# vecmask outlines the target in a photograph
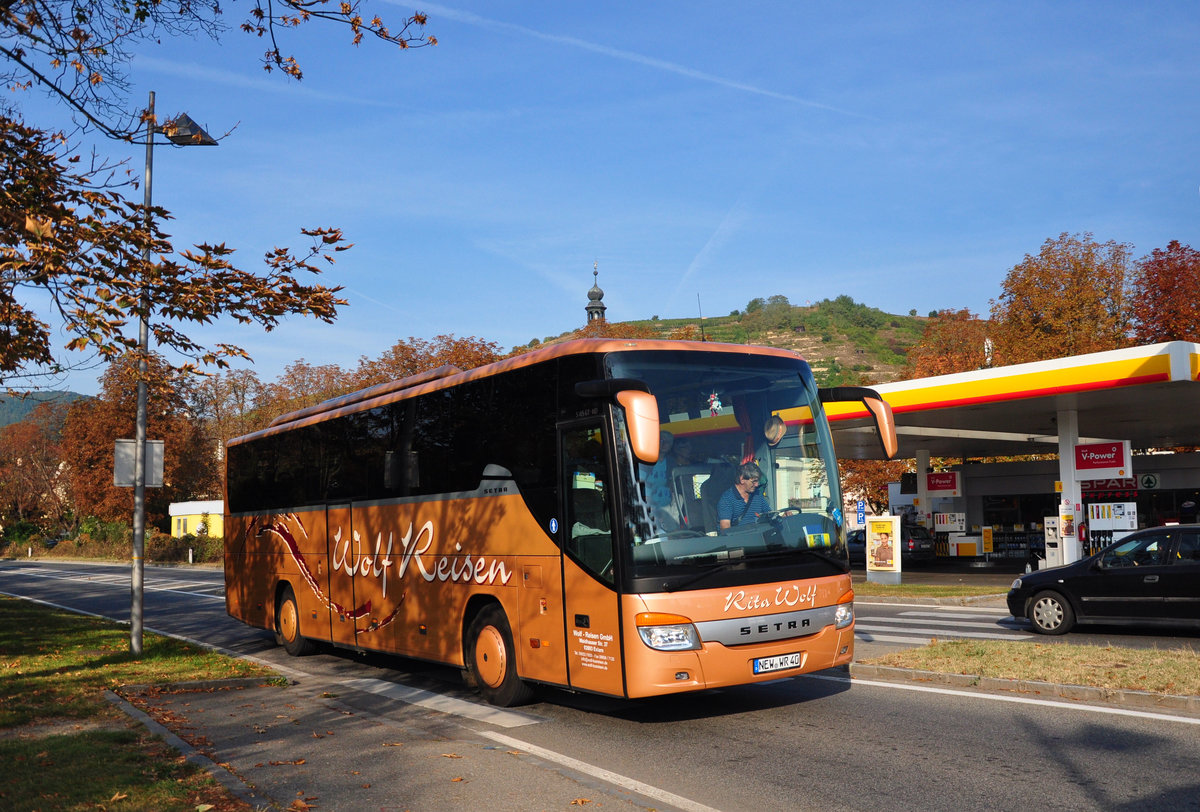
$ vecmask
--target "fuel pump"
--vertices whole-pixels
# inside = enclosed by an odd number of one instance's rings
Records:
[[[1060,522],[1058,516],[1048,516],[1043,519],[1046,558],[1045,556],[1044,567],[1052,567],[1061,566],[1065,563],[1060,533]]]

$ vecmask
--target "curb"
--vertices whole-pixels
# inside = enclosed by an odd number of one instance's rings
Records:
[[[1030,694],[1041,696],[1050,696],[1074,701],[1117,705],[1146,710],[1167,710],[1200,713],[1200,697],[1163,694],[1126,689],[1113,689],[1052,683],[1021,679],[1007,679],[965,674],[956,674],[862,664],[854,661],[848,666],[851,679],[872,679],[889,682],[920,682],[976,689],[982,692],[996,692]]]
[[[170,746],[180,752],[186,761],[200,767],[232,794],[252,808],[258,810],[274,805],[273,799],[258,795],[234,773],[214,761],[113,690],[105,690],[105,698],[124,713],[147,728],[151,733],[160,737]],[[164,685],[138,685],[122,686],[116,690],[134,693],[149,688],[177,689],[186,687],[191,690],[208,690],[235,689],[260,686],[264,683],[262,679],[239,678],[227,680],[183,683]]]

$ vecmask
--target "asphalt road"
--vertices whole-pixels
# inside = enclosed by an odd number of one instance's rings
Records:
[[[231,764],[265,796],[285,805],[300,792],[325,810],[374,808],[461,809],[477,803],[493,809],[623,808],[712,810],[797,809],[981,810],[1008,809],[1200,809],[1200,779],[1194,769],[1200,717],[944,689],[854,680],[838,671],[749,687],[630,703],[551,690],[518,713],[487,708],[462,689],[456,670],[396,658],[327,653],[300,659],[288,659],[265,632],[249,629],[224,616],[219,571],[147,568],[146,626],[277,664],[298,682],[293,689],[228,698],[210,693],[191,710],[210,717],[218,759]],[[0,590],[115,618],[128,618],[129,582],[126,568],[0,561]],[[987,616],[1001,633],[1010,633],[995,612]],[[860,623],[874,610],[860,604]]]

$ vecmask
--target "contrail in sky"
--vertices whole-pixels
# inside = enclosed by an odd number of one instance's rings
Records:
[[[346,102],[373,107],[398,108],[400,104],[349,95],[341,90],[327,92],[314,89],[310,85],[276,76],[266,77],[263,73],[256,77],[250,77],[244,72],[211,68],[194,62],[181,63],[140,54],[137,58],[137,68],[151,70],[162,74],[178,76],[192,80],[205,81],[215,84],[244,88],[273,94],[287,92],[322,101]]]
[[[788,94],[713,75],[671,62],[587,41],[571,36],[548,34],[516,24],[485,18],[473,13],[427,3],[422,7],[430,13],[468,24],[509,31],[546,41],[575,47],[621,60],[643,65],[689,78],[732,89],[859,118],[869,118],[864,115]],[[396,5],[404,5],[396,0],[386,1]]]
[[[748,219],[746,196],[742,195],[735,203],[688,266],[667,301],[668,307],[676,305],[685,286],[698,270],[708,264],[711,256],[720,250]]]

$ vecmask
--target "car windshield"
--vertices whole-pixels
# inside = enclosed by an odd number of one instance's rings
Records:
[[[752,578],[762,579],[761,567],[810,567],[825,572],[836,571],[846,560],[839,492],[831,439],[821,415],[816,389],[807,365],[800,358],[716,353],[637,352],[609,356],[609,377],[642,380],[656,397],[660,413],[660,459],[654,466],[636,463],[624,443],[618,443],[627,518],[626,562],[633,579],[653,578],[670,589],[699,574],[705,581],[721,572],[756,570]]]

